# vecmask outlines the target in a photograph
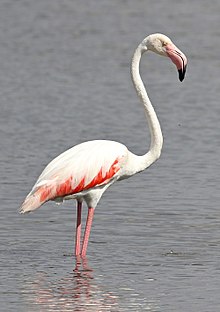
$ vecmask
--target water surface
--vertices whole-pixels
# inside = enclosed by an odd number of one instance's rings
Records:
[[[87,3],[64,0],[15,1],[7,0],[0,3],[0,68],[1,100],[0,131],[1,149],[0,158],[1,186],[0,227],[1,311],[123,311],[194,311],[207,312],[219,310],[220,268],[219,157],[220,152],[219,59],[220,40],[219,25],[220,5],[218,1],[171,1],[91,1]],[[189,64],[185,82],[179,83],[174,65],[165,59],[150,54],[143,57],[141,68],[142,75],[160,120],[164,136],[164,148],[160,160],[145,172],[111,187],[104,195],[96,211],[87,258],[78,272],[74,272],[75,262],[73,255],[75,216],[75,202],[66,202],[62,207],[49,202],[34,214],[21,216],[16,212],[20,204],[47,163],[64,150],[80,142],[92,139],[110,139],[125,143],[131,151],[141,155],[149,148],[149,135],[142,108],[139,104],[130,79],[129,68],[130,59],[136,45],[147,35],[154,32],[163,32],[170,36],[189,58]]]

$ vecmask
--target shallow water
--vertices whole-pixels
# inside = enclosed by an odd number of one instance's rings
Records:
[[[17,1],[7,0],[0,3],[0,69],[1,99],[0,132],[1,147],[0,160],[1,186],[0,227],[1,311],[153,311],[219,311],[220,265],[219,156],[220,151],[219,60],[220,38],[219,25],[220,3],[216,1],[165,1],[90,1],[86,4],[82,2],[50,0],[46,1]],[[22,216],[16,213],[20,204],[47,163],[64,150],[80,142],[92,139],[111,139],[125,143],[136,154],[143,154],[149,146],[149,135],[141,106],[138,102],[130,80],[129,65],[134,48],[146,35],[153,32],[163,32],[170,36],[188,57],[189,63],[185,82],[179,83],[174,66],[165,59],[150,54],[142,58],[141,71],[161,123],[164,136],[164,148],[160,160],[145,172],[112,186],[104,195],[96,211],[87,258],[78,272],[74,272],[75,264],[73,253],[75,218],[75,202],[67,202],[61,207],[49,202],[34,214]]]

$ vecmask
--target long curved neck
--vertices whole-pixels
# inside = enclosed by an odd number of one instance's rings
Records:
[[[138,156],[138,165],[137,171],[141,171],[148,167],[157,160],[160,156],[162,148],[163,142],[163,138],[161,128],[157,116],[149,98],[139,72],[139,67],[142,54],[147,50],[142,47],[142,44],[140,44],[135,51],[132,59],[131,66],[131,75],[134,86],[138,96],[143,104],[148,126],[150,130],[151,138],[150,150],[146,154],[142,156]]]

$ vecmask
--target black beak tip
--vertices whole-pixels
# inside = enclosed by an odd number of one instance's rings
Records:
[[[178,71],[179,75],[179,80],[182,82],[184,79],[186,71],[186,65],[183,69],[179,69]]]

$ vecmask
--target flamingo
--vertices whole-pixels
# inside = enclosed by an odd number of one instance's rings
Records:
[[[139,70],[140,61],[143,54],[148,51],[152,51],[162,56],[169,57],[176,66],[179,73],[179,80],[183,81],[186,72],[187,58],[174,44],[168,37],[162,34],[157,33],[147,36],[137,47],[131,60],[131,76],[136,92],[142,103],[150,132],[151,138],[150,150],[145,154],[141,156],[136,155],[129,151],[125,145],[114,141],[106,140],[96,140],[84,142],[73,147],[64,152],[50,162],[43,171],[30,192],[25,199],[20,209],[20,213],[25,213],[33,211],[41,206],[46,202],[50,200],[58,202],[62,202],[63,200],[76,199],[77,203],[76,233],[75,238],[75,257],[86,257],[87,248],[94,214],[95,209],[104,192],[115,182],[128,178],[144,170],[153,164],[160,156],[163,143],[163,137],[159,121],[147,93],[140,75]],[[81,215],[83,202],[87,203],[88,211],[83,240],[81,246]]]

